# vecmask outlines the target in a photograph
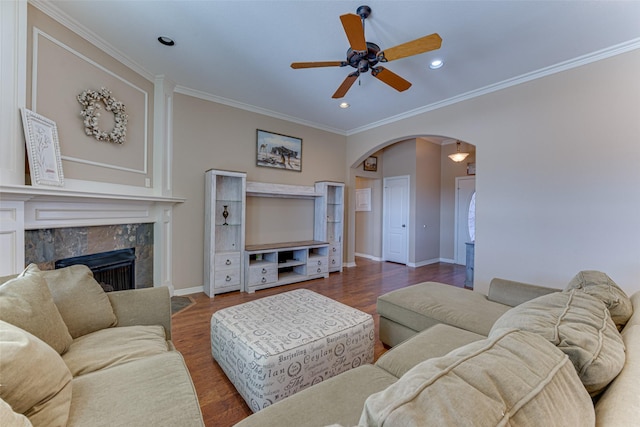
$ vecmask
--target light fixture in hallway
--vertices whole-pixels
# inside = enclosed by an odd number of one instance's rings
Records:
[[[455,162],[460,162],[464,160],[469,154],[469,153],[460,151],[461,144],[459,140],[456,143],[456,152],[447,156]]]

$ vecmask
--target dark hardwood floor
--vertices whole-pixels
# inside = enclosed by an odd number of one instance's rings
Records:
[[[328,279],[319,279],[258,291],[253,294],[238,292],[216,295],[214,299],[210,299],[203,293],[189,295],[196,303],[173,315],[172,338],[177,349],[183,354],[195,385],[206,425],[210,427],[232,426],[252,413],[219,366],[212,358],[210,346],[210,320],[213,313],[220,309],[278,293],[300,288],[305,288],[321,294],[368,313],[374,317],[376,333],[375,360],[387,350],[378,339],[378,316],[376,312],[376,301],[378,296],[398,288],[426,281],[436,281],[460,287],[464,287],[465,267],[459,265],[440,263],[417,268],[412,268],[393,263],[372,261],[362,258],[356,258],[357,267],[345,268],[342,273],[332,273]]]

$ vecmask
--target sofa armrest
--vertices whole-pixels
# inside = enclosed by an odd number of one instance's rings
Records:
[[[543,295],[559,291],[559,289],[550,288],[499,278],[494,278],[490,283],[489,292],[487,298],[492,301],[514,307],[525,302]]]
[[[118,320],[117,326],[148,325],[162,325],[165,329],[167,340],[171,340],[171,303],[169,289],[165,287],[148,288],[110,292],[107,293],[115,314]]]

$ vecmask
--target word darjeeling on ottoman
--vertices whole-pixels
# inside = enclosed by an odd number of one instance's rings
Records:
[[[211,321],[211,338],[212,354],[251,409],[255,412],[312,385],[362,364],[373,362],[375,331],[372,316],[306,289],[298,289],[220,310],[213,314]]]

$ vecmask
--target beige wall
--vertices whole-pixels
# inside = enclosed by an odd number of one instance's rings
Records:
[[[344,163],[346,148],[346,137],[178,93],[174,98],[173,140],[174,144],[173,166],[174,174],[174,194],[186,198],[186,202],[174,208],[174,259],[173,268],[175,289],[181,289],[202,286],[203,274],[204,190],[204,172],[210,168],[248,172],[246,180],[288,184],[313,185],[316,181],[327,180],[346,182]],[[313,237],[313,202],[305,200],[266,199],[250,198],[247,204],[247,243],[266,243],[276,241],[296,240]],[[256,166],[256,128],[302,138],[302,173]]]
[[[412,209],[413,219],[410,225],[410,233],[414,238],[415,253],[412,261],[417,264],[437,261],[441,258],[440,247],[441,175],[441,146],[422,139],[417,139],[415,156],[416,168],[415,197],[415,203]]]
[[[37,9],[29,5],[28,9],[27,74],[27,108],[56,122],[58,132],[64,177],[68,188],[73,187],[72,179],[151,188],[153,172],[153,83],[128,68]],[[80,115],[82,107],[75,97],[88,89],[96,91],[103,87],[112,91],[112,96],[125,104],[128,120],[126,142],[122,145],[97,140],[85,134],[83,119]],[[98,128],[110,133],[115,123],[113,114],[102,108]]]
[[[596,269],[606,272],[628,292],[640,290],[640,230],[637,226],[640,209],[640,198],[636,189],[640,186],[640,80],[640,50],[635,50],[445,107],[350,136],[347,147],[347,164],[356,164],[368,153],[407,137],[429,134],[452,136],[474,144],[477,149],[477,187],[475,289],[486,293],[491,277],[502,277],[549,286],[562,287],[581,269]]]

